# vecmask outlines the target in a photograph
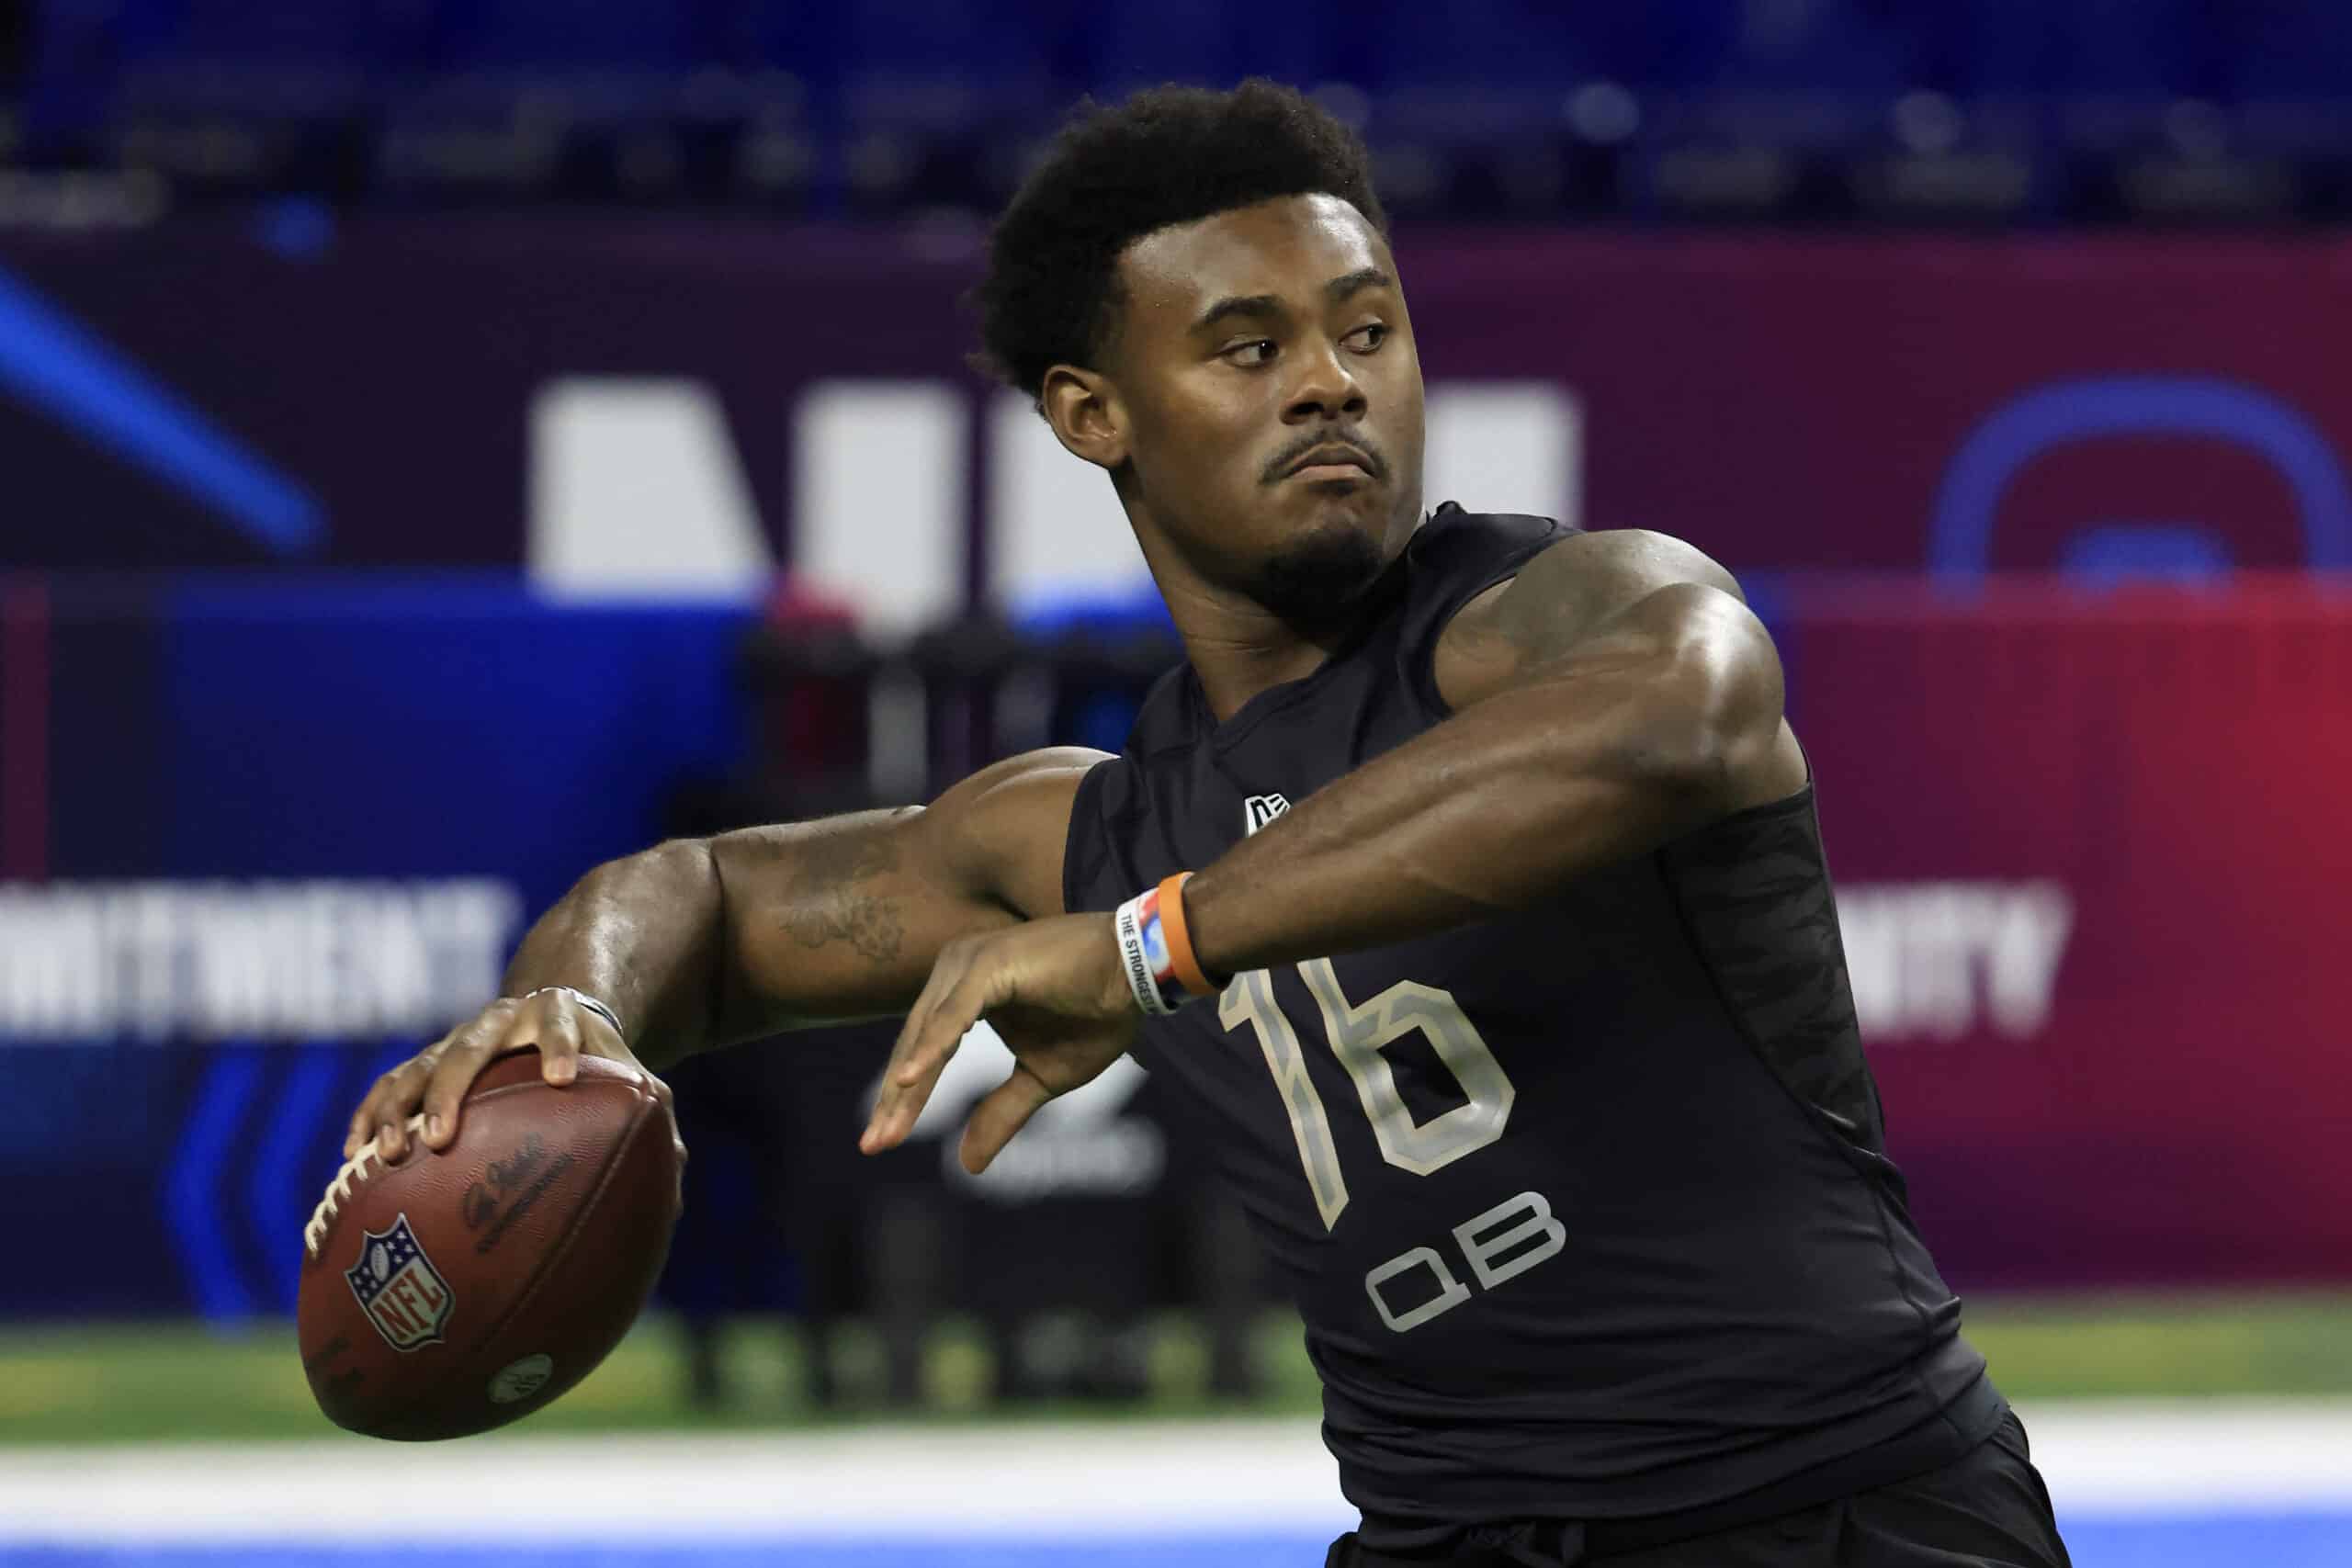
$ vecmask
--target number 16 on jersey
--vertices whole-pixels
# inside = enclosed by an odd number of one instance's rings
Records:
[[[1360,1006],[1348,1001],[1330,960],[1316,958],[1297,967],[1318,1007],[1329,1046],[1354,1085],[1385,1163],[1426,1176],[1496,1142],[1505,1130],[1516,1093],[1505,1071],[1449,991],[1410,981],[1397,982]],[[1256,1036],[1285,1109],[1308,1184],[1326,1231],[1332,1229],[1350,1200],[1327,1112],[1309,1073],[1304,1046],[1274,996],[1272,973],[1259,969],[1237,976],[1219,998],[1220,1020],[1228,1031],[1247,1022]],[[1563,1250],[1566,1232],[1541,1193],[1518,1194],[1453,1229],[1453,1235],[1480,1287],[1490,1290]],[[1440,1315],[1473,1294],[1435,1248],[1419,1245],[1367,1273],[1366,1290],[1386,1326],[1402,1333]],[[1425,1122],[1414,1121],[1382,1048],[1415,1032],[1424,1035],[1460,1087],[1466,1101]],[[1383,1289],[1425,1269],[1437,1285],[1432,1297],[1398,1311]]]

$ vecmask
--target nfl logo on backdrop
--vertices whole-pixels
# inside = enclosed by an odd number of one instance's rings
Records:
[[[359,1260],[345,1274],[361,1307],[384,1337],[398,1350],[406,1351],[442,1342],[452,1308],[451,1294],[446,1281],[421,1248],[403,1212],[386,1233],[365,1232]]]
[[[1291,805],[1281,793],[1250,795],[1245,802],[1245,836],[1252,835],[1289,809]]]

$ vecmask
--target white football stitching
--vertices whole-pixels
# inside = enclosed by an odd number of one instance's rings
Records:
[[[371,1159],[380,1159],[377,1143],[373,1138],[345,1162],[326,1186],[325,1192],[304,1230],[306,1254],[316,1257],[329,1225],[337,1212],[339,1204],[351,1199],[351,1183],[366,1179],[365,1165]],[[405,1126],[412,1138],[420,1137],[425,1118],[420,1113],[410,1116]]]

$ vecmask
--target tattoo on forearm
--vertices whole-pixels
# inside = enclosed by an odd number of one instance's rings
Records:
[[[896,900],[868,891],[867,885],[897,866],[897,849],[886,840],[857,832],[843,832],[816,838],[802,847],[800,897],[786,913],[784,926],[799,945],[811,950],[845,941],[863,957],[882,962],[899,955],[904,930]]]

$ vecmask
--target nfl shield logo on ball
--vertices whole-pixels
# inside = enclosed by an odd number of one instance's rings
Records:
[[[345,1273],[363,1311],[390,1344],[402,1352],[442,1342],[452,1306],[451,1292],[419,1244],[403,1212],[386,1233],[365,1232],[358,1261]]]

